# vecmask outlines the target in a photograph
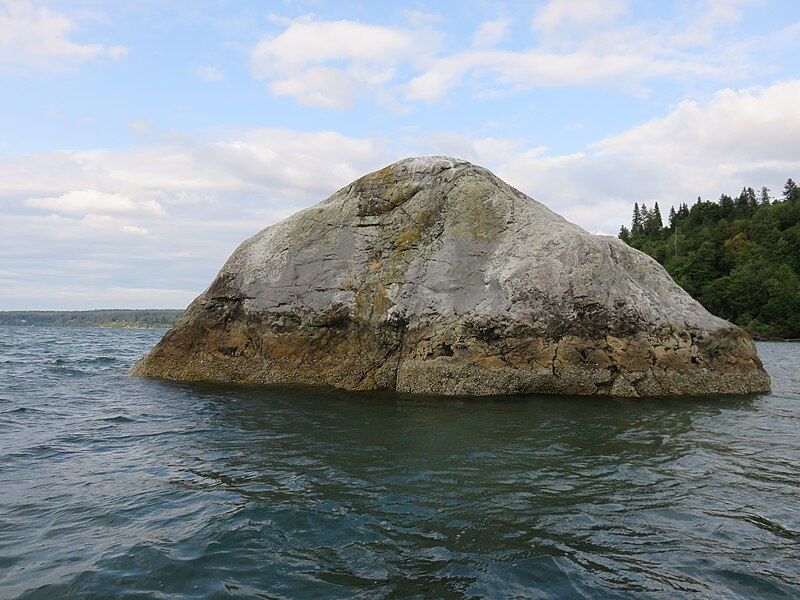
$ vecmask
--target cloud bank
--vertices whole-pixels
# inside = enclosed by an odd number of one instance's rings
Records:
[[[468,44],[448,39],[429,24],[408,27],[366,24],[350,20],[331,21],[308,16],[293,20],[276,20],[283,30],[256,43],[250,58],[254,77],[265,82],[272,94],[289,97],[301,104],[332,109],[348,109],[357,99],[392,97],[395,101],[432,103],[444,100],[458,87],[491,88],[497,93],[513,93],[543,87],[567,86],[574,87],[601,86],[646,95],[648,84],[661,80],[684,81],[695,76],[731,82],[764,65],[757,65],[760,46],[756,36],[731,42],[725,39],[726,27],[741,19],[741,6],[747,2],[736,0],[715,0],[705,3],[705,11],[673,22],[629,19],[630,5],[626,0],[553,0],[541,6],[532,16],[528,43],[525,47],[503,48],[514,22],[508,18],[489,19],[479,24]]]
[[[581,152],[559,154],[518,140],[486,137],[475,139],[456,132],[432,133],[421,138],[410,134],[393,138],[355,137],[329,131],[313,132],[261,128],[207,143],[185,138],[177,142],[130,150],[65,151],[0,158],[1,201],[0,234],[6,259],[0,290],[0,304],[11,309],[23,295],[29,308],[31,294],[41,293],[39,308],[55,305],[53,298],[65,298],[60,306],[68,306],[77,289],[102,282],[104,289],[134,289],[139,306],[182,306],[202,290],[238,242],[298,209],[314,204],[357,177],[410,154],[453,153],[488,167],[508,182],[591,231],[613,232],[628,219],[632,202],[659,202],[664,210],[669,204],[734,192],[744,185],[767,185],[778,191],[787,177],[800,175],[800,80],[786,80],[768,86],[721,90],[705,101],[683,100],[664,115],[590,144]],[[106,297],[93,294],[95,304],[101,305]],[[131,306],[132,301],[108,303]]]

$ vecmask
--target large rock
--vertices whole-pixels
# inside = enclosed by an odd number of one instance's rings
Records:
[[[409,392],[474,395],[536,393],[637,396],[767,392],[771,383],[746,332],[711,314],[679,287],[656,261],[614,238],[589,234],[480,167],[449,157],[406,159],[357,180],[322,202],[256,234],[234,252],[210,287],[190,305],[184,316],[134,368],[133,374],[178,380],[208,380],[229,382],[326,384],[347,389],[393,389]]]

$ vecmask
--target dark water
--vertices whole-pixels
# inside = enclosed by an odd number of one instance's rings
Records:
[[[642,401],[538,397],[468,400],[346,393],[304,388],[239,388],[165,383],[128,378],[126,369],[162,335],[158,331],[0,327],[0,598],[435,597],[797,597],[800,593],[800,344],[764,343],[758,347],[774,380],[774,394],[740,398]]]

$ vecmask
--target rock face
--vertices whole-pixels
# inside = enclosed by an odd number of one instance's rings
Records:
[[[320,203],[258,233],[236,249],[209,288],[190,305],[184,316],[134,368],[133,374],[176,380],[208,380],[228,382],[326,384],[351,390],[386,389],[420,393],[481,395],[530,393],[641,396],[769,391],[770,381],[746,332],[709,313],[676,284],[657,262],[615,238],[589,234],[478,166],[445,156],[405,159],[359,179]]]

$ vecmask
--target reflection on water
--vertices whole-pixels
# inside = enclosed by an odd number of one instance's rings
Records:
[[[800,416],[799,344],[767,343],[758,347],[774,380],[774,394],[735,398],[624,400],[553,397],[454,399],[381,393],[349,393],[309,387],[229,387],[167,383],[128,378],[125,371],[161,334],[153,331],[0,328],[0,596],[34,598],[143,596],[238,597],[481,597],[641,596],[642,591],[664,596],[795,597],[800,591]]]

